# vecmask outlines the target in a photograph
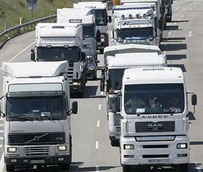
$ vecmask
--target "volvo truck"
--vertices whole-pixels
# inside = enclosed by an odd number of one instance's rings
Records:
[[[77,112],[77,102],[70,103],[69,83],[67,74],[68,70],[68,61],[62,61],[60,62],[37,62],[39,63],[32,62],[4,63],[2,64],[3,78],[3,95],[1,99],[1,103],[2,105],[0,113],[5,117],[4,124],[4,139],[3,144],[5,165],[8,172],[14,171],[15,169],[28,167],[27,168],[39,167],[49,165],[56,165],[61,166],[64,170],[68,170],[72,157],[72,146],[71,123],[71,113],[76,114]]]

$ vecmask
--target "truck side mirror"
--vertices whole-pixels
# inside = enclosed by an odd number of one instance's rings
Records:
[[[96,41],[99,42],[101,41],[101,34],[99,29],[96,34]]]
[[[81,52],[81,61],[84,61],[86,58],[86,54],[83,52]]]
[[[72,104],[72,112],[73,114],[77,114],[78,112],[78,104],[75,100]]]
[[[35,61],[35,50],[33,49],[31,49],[31,61]]]
[[[195,94],[194,93],[191,97],[191,101],[193,106],[197,105],[197,95]]]
[[[111,23],[112,21],[112,17],[110,16],[108,16],[108,23]]]

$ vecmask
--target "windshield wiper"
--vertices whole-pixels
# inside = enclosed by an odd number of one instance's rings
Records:
[[[33,118],[28,116],[9,116],[10,121],[11,120],[24,121],[33,121]]]

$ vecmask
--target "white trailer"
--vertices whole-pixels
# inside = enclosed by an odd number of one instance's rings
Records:
[[[128,172],[132,171],[139,166],[179,166],[180,170],[187,171],[190,157],[189,148],[189,139],[188,132],[189,128],[188,109],[188,103],[187,99],[188,93],[186,90],[185,82],[182,70],[180,68],[166,67],[148,67],[144,68],[126,69],[124,73],[121,92],[119,97],[121,102],[121,114],[122,118],[121,123],[120,152],[121,165],[123,166],[123,171]],[[196,95],[193,92],[192,99],[192,105],[196,105],[197,101]],[[116,106],[114,105],[113,111],[117,112]]]
[[[109,45],[108,28],[108,23],[112,22],[111,21],[111,16],[108,16],[107,11],[107,3],[92,1],[88,1],[90,2],[82,2],[74,3],[73,6],[74,8],[78,8],[82,9],[84,8],[93,9],[93,12],[95,16],[96,30],[99,31],[100,35],[100,39],[97,43],[97,49],[100,50],[101,53],[103,53],[103,49],[107,46]]]
[[[161,50],[156,46],[133,45],[122,45],[118,46],[115,46],[109,47],[105,49],[105,56],[106,62],[105,69],[103,73],[105,75],[101,78],[106,78],[101,81],[106,83],[101,83],[102,86],[106,85],[106,89],[108,101],[107,116],[109,120],[109,137],[111,141],[111,145],[113,146],[117,146],[119,145],[120,133],[120,112],[116,113],[112,113],[112,107],[113,101],[118,92],[120,92],[122,85],[122,79],[125,69],[131,68],[135,68],[151,66],[166,66],[166,54],[161,52]],[[120,53],[119,51],[120,48]],[[104,90],[103,88],[102,91]]]
[[[3,91],[1,114],[5,115],[4,126],[4,140],[3,144],[4,154],[4,159],[6,166],[6,170],[9,172],[26,165],[29,169],[35,165],[39,166],[44,165],[58,165],[67,170],[71,162],[72,156],[72,146],[71,125],[71,121],[70,117],[71,113],[77,113],[77,102],[74,101],[71,108],[70,101],[69,85],[67,76],[68,68],[68,61],[63,61],[61,62],[37,62],[3,63],[2,67],[3,75]]]
[[[82,53],[83,33],[81,25],[60,24],[58,23],[41,23],[36,26],[36,43],[35,50],[32,50],[31,55],[31,60],[40,62],[49,61],[61,61],[68,60],[69,62],[68,74],[71,93],[75,94],[76,93],[81,96],[82,96],[86,82],[85,59],[85,53]]]

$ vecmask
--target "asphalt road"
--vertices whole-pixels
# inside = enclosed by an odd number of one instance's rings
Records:
[[[161,46],[163,51],[166,51],[167,55],[168,63],[171,66],[177,66],[183,68],[187,86],[187,91],[191,92],[192,91],[198,95],[198,105],[196,108],[196,113],[190,116],[190,132],[191,154],[191,163],[189,169],[190,172],[201,171],[203,168],[203,134],[202,130],[203,118],[201,112],[203,112],[203,94],[202,90],[203,86],[203,37],[203,0],[174,0],[173,9],[173,21],[167,24],[166,30],[164,32],[164,38]],[[111,146],[108,137],[108,123],[106,113],[106,98],[99,90],[99,81],[89,81],[85,91],[84,99],[77,99],[79,106],[79,114],[72,116],[73,155],[73,162],[69,171],[72,172],[121,172],[122,170],[119,160],[119,149]],[[30,61],[30,50],[34,45],[34,32],[30,32],[15,38],[6,43],[2,49],[0,49],[0,65],[4,62]],[[4,165],[2,148],[3,130],[3,121],[0,119],[0,172],[6,172]],[[174,171],[168,167],[164,169],[153,169],[150,171]],[[102,66],[103,60],[103,55],[98,56]],[[2,83],[2,73],[0,70],[0,83]],[[54,168],[54,171],[61,172],[60,168]],[[0,84],[0,92],[2,96],[2,84]],[[51,169],[45,169],[41,171],[51,171]],[[191,112],[194,108],[190,106]],[[38,172],[40,170],[33,170]],[[190,104],[190,98],[188,103]]]

